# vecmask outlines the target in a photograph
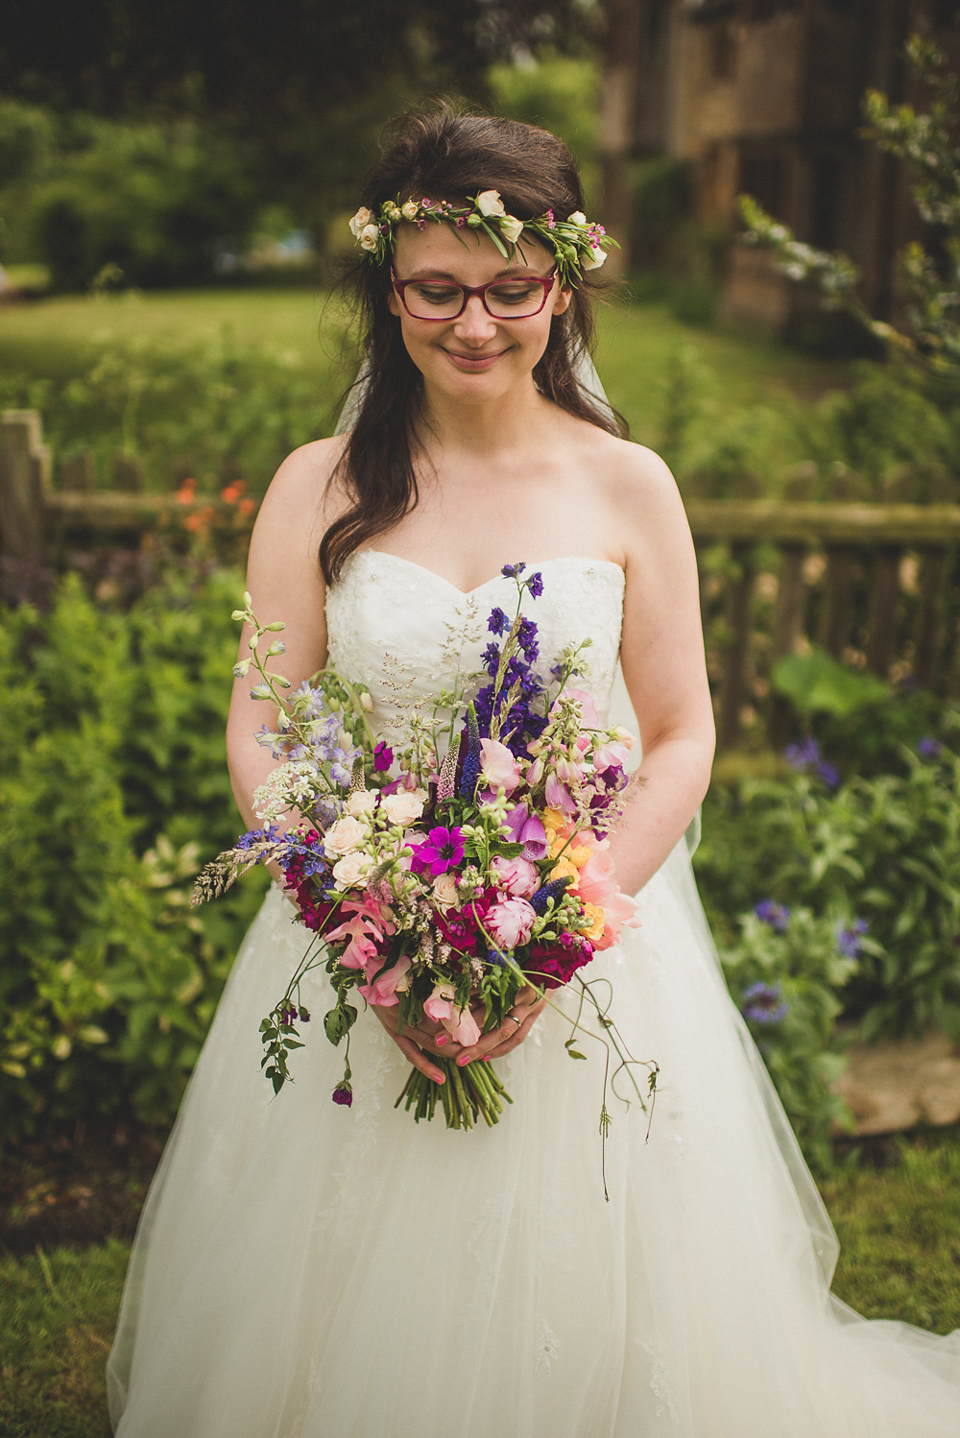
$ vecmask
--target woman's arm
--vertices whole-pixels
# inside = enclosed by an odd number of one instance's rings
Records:
[[[641,446],[624,447],[624,470],[618,477],[618,511],[626,537],[626,583],[621,659],[626,685],[638,719],[643,752],[640,773],[645,783],[610,843],[623,892],[636,893],[658,869],[687,828],[708,788],[715,743],[715,729],[704,656],[696,558],[691,535],[675,481],[663,461]]]
[[[328,520],[327,482],[342,441],[328,440],[302,446],[284,461],[270,485],[259,512],[251,538],[246,582],[253,601],[252,608],[261,624],[281,619],[286,628],[278,637],[286,645],[286,653],[271,662],[271,668],[288,678],[294,686],[313,675],[326,662],[327,642],[324,610],[325,590],[316,551]],[[276,764],[269,749],[258,745],[255,734],[265,724],[274,729],[278,709],[272,703],[250,699],[250,690],[259,679],[253,669],[234,682],[227,727],[227,758],[234,796],[246,826],[255,828],[259,824],[254,811],[252,795]],[[252,631],[245,624],[238,653],[241,659],[249,656],[248,641]]]

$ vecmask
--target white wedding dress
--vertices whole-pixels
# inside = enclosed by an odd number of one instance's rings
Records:
[[[725,989],[696,894],[683,844],[638,896],[642,925],[584,972],[613,981],[615,1018],[634,1055],[659,1061],[660,1091],[648,1139],[645,1114],[612,1100],[604,1202],[599,1127],[603,1049],[583,1039],[589,1062],[572,1062],[563,1047],[570,1025],[547,1008],[528,1042],[496,1065],[514,1101],[497,1127],[457,1133],[393,1108],[409,1066],[370,1013],[359,1017],[351,1050],[355,1099],[351,1110],[330,1102],[344,1056],[325,1040],[326,976],[310,975],[308,1045],[292,1057],[296,1081],[275,1097],[260,1071],[259,1022],[281,995],[306,938],[286,897],[271,890],[241,949],[142,1216],[109,1369],[111,1413],[119,1438],[787,1438],[956,1438],[960,1433],[960,1331],[940,1339],[900,1323],[862,1320],[827,1291],[837,1248],[829,1222],[749,1035]],[[399,670],[415,695],[451,682],[454,651],[465,638],[467,669],[478,668],[488,608],[512,603],[513,583],[497,577],[466,596],[435,574],[397,558],[366,550],[352,556],[327,602],[332,663],[371,684],[381,727],[395,710]],[[621,626],[623,572],[613,564],[571,557],[542,563],[543,597],[523,604],[539,626],[544,668],[565,644],[592,636],[590,687],[602,711],[610,704]]]

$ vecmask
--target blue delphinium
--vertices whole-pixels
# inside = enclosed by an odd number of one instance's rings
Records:
[[[861,954],[863,947],[861,941],[862,936],[868,932],[869,926],[868,922],[857,917],[849,928],[841,924],[837,928],[837,945],[839,953],[843,956],[849,958],[856,958]]]
[[[813,772],[828,788],[835,788],[839,782],[839,774],[834,766],[822,758],[818,742],[813,737],[801,742],[790,744],[784,749],[784,757],[789,765],[798,773]]]
[[[916,749],[917,753],[920,757],[928,759],[935,759],[939,757],[943,750],[943,744],[938,739],[928,736],[924,736],[917,742]]]

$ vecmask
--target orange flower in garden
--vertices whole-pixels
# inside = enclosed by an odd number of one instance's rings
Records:
[[[203,535],[207,533],[215,518],[215,512],[212,506],[206,505],[187,516],[184,521],[185,527],[192,533]]]
[[[242,517],[247,517],[254,513],[256,506],[254,499],[249,497],[245,497],[240,500],[238,506],[238,511]]]
[[[230,505],[238,502],[246,487],[246,482],[242,479],[237,479],[226,486],[221,490],[220,495],[221,499]]]
[[[197,482],[195,478],[190,477],[185,479],[175,494],[175,501],[183,506],[192,503],[196,497]]]

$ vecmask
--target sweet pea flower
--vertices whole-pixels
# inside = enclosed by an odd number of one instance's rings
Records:
[[[487,785],[494,789],[504,789],[508,795],[521,783],[520,766],[510,750],[499,741],[488,738],[481,738],[480,742],[482,754],[480,773]]]
[[[617,742],[609,742],[600,745],[593,751],[593,763],[596,771],[601,772],[614,767],[623,767],[627,760],[629,751],[625,745]]]
[[[497,855],[491,862],[491,868],[502,888],[513,897],[528,899],[540,887],[540,876],[534,864],[522,856],[508,859]]]
[[[536,916],[535,911],[525,898],[512,897],[499,900],[494,904],[487,915],[486,926],[498,945],[505,949],[511,950],[529,940]]]
[[[424,1014],[436,1022],[443,1022],[451,1018],[452,1012],[452,1002],[455,996],[455,990],[452,984],[438,983],[434,985],[432,993],[423,1003]]]
[[[412,966],[411,957],[404,955],[390,969],[382,969],[370,983],[358,986],[357,991],[368,1003],[382,1007],[392,1007],[399,1003],[397,993],[406,991],[409,987],[408,972]]]
[[[524,802],[514,806],[506,812],[505,823],[512,841],[523,844],[523,858],[530,860],[544,859],[548,851],[547,833],[541,820],[537,815],[531,815],[529,808]]]
[[[568,688],[565,692],[565,697],[576,699],[581,708],[582,720],[585,726],[589,728],[598,728],[600,723],[599,716],[594,699],[587,691],[577,688]]]
[[[604,931],[602,937],[594,942],[595,949],[605,950],[618,941],[622,927],[640,927],[641,923],[635,901],[622,893],[617,892],[609,897],[604,908]]]
[[[479,193],[476,198],[476,207],[482,216],[487,218],[505,215],[505,208],[501,199],[499,191],[491,189]]]
[[[577,809],[576,802],[567,787],[562,783],[556,774],[550,774],[547,778],[545,786],[545,795],[547,803],[551,808],[557,810],[566,815],[573,815]]]
[[[390,911],[383,909],[373,900],[366,896],[362,901],[348,900],[343,903],[340,912],[352,915],[338,926],[327,932],[326,939],[333,942],[347,938],[351,939],[339,962],[345,967],[359,970],[378,957],[376,945],[396,930]]]

